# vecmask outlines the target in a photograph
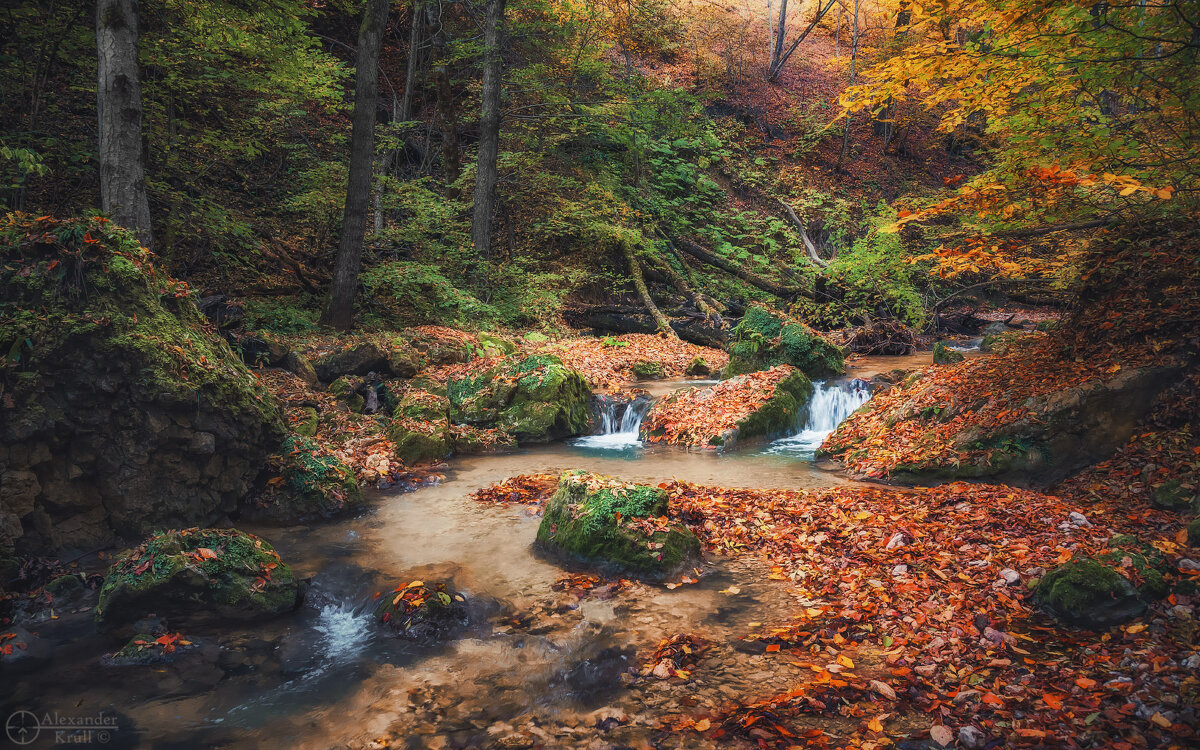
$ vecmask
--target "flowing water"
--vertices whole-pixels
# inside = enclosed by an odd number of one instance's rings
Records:
[[[369,513],[328,523],[284,528],[240,526],[268,538],[301,577],[312,579],[299,611],[263,625],[184,634],[192,642],[168,662],[148,667],[112,667],[101,657],[122,643],[94,632],[85,602],[37,625],[43,649],[10,681],[3,707],[88,715],[105,712],[118,718],[108,743],[113,746],[360,747],[387,733],[402,747],[520,747],[514,736],[533,737],[547,747],[584,747],[598,737],[617,744],[638,744],[656,719],[685,705],[704,712],[737,697],[752,699],[787,689],[806,671],[743,649],[738,638],[762,622],[783,622],[798,604],[785,581],[768,580],[766,562],[751,557],[707,559],[699,582],[674,588],[638,583],[614,596],[583,599],[551,588],[564,569],[531,551],[540,518],[527,506],[483,504],[469,499],[470,492],[516,474],[581,468],[648,484],[674,479],[731,487],[808,488],[844,483],[845,478],[815,468],[810,457],[820,438],[869,396],[861,382],[819,383],[805,422],[788,438],[723,454],[639,443],[636,433],[650,401],[646,397],[602,403],[601,434],[501,455],[455,458],[442,483],[405,494],[375,492]],[[438,644],[407,643],[376,624],[371,615],[375,594],[416,578],[447,581],[470,597],[470,626],[461,638]],[[716,644],[690,683],[634,679],[629,672],[662,639],[677,633],[697,633]],[[655,391],[708,384],[681,381],[655,385]]]

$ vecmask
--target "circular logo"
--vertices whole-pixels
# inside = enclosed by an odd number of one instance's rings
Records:
[[[40,734],[40,724],[37,716],[31,712],[24,710],[19,710],[9,716],[6,723],[6,732],[9,739],[14,743],[20,745],[27,745],[33,743]]]

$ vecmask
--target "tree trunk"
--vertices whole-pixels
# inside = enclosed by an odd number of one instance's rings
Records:
[[[850,69],[850,86],[854,85],[856,81],[856,67],[859,36],[858,18],[859,14],[859,0],[854,0],[851,60]],[[852,115],[847,112],[841,150],[835,171],[842,172],[848,156],[852,121]]]
[[[355,100],[352,122],[350,165],[341,236],[329,304],[324,321],[339,330],[347,331],[353,326],[353,310],[371,189],[377,97],[378,62],[389,4],[388,0],[369,0],[360,28],[356,63]]]
[[[622,243],[622,249],[636,288],[646,308],[650,313],[656,324],[659,333],[667,334],[671,339],[677,337],[670,326],[670,322],[662,313],[652,299],[650,295],[644,279],[641,267],[637,259],[633,246],[628,243]]]
[[[838,0],[829,0],[828,4],[822,7],[818,4],[818,11],[815,18],[779,58],[775,60],[773,55],[773,60],[768,70],[767,81],[775,80],[790,57],[823,18],[836,4]],[[780,32],[782,37],[783,28]]]
[[[481,131],[479,140],[472,226],[472,241],[477,254],[481,257],[487,257],[490,251],[490,238],[493,208],[498,177],[497,165],[500,122],[501,90],[503,61],[501,52],[503,39],[505,0],[486,0],[485,56],[482,79],[482,96]]]
[[[451,186],[457,181],[461,173],[461,154],[459,146],[457,130],[457,121],[447,64],[443,62],[435,68],[433,73],[436,84],[438,117],[440,121],[442,140],[442,151],[446,183]],[[458,189],[452,186],[448,192],[450,197],[458,198]]]
[[[138,0],[98,0],[96,22],[98,61],[97,106],[98,110],[100,185],[102,209],[117,223],[133,231],[144,246],[152,246],[152,236],[148,198],[146,192],[142,142],[142,107],[137,53],[138,33]]]
[[[398,118],[399,122],[406,122],[412,119],[412,108],[417,76],[422,40],[422,32],[425,20],[425,8],[421,0],[414,0],[412,11],[410,37],[404,89]]]
[[[780,6],[775,36],[772,47],[769,64],[769,70],[774,69],[782,56],[784,51],[786,28],[786,17],[788,0],[780,0]]]

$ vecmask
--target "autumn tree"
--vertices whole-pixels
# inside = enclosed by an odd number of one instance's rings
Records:
[[[774,39],[767,74],[767,81],[775,81],[788,61],[800,45],[811,33],[825,16],[836,4],[838,0],[819,0],[815,17],[793,41],[785,50],[785,39],[787,28],[787,0],[780,0],[780,8],[775,38]]]
[[[98,113],[100,191],[102,208],[119,224],[132,230],[144,245],[151,246],[152,234],[143,158],[142,101],[138,62],[138,0],[98,0],[96,8],[96,39],[98,55],[97,109]]]
[[[353,323],[353,309],[370,195],[373,159],[377,96],[378,62],[388,11],[388,0],[368,0],[359,32],[356,66],[355,100],[352,124],[350,165],[340,243],[326,316],[326,323],[340,330],[349,330]]]

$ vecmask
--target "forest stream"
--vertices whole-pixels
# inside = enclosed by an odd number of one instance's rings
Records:
[[[730,698],[764,696],[787,689],[803,670],[766,664],[761,645],[746,647],[738,639],[762,622],[784,620],[797,604],[787,593],[786,581],[768,579],[768,565],[750,556],[731,559],[708,556],[691,583],[665,585],[626,581],[583,598],[551,589],[565,569],[533,551],[540,514],[526,505],[483,504],[470,493],[514,475],[581,469],[649,485],[677,478],[707,485],[746,488],[813,488],[847,483],[841,475],[815,467],[811,455],[823,437],[869,397],[863,376],[900,364],[920,364],[927,355],[860,359],[849,377],[817,385],[806,421],[790,435],[725,453],[640,444],[637,402],[624,413],[601,415],[601,433],[506,454],[455,458],[440,481],[410,492],[376,491],[367,513],[322,525],[262,529],[243,523],[243,529],[270,535],[282,557],[295,561],[296,574],[311,581],[300,609],[261,627],[227,630],[181,647],[173,660],[146,670],[112,665],[95,656],[107,650],[91,627],[91,609],[42,622],[42,647],[54,651],[53,665],[19,679],[8,699],[26,706],[74,706],[79,713],[117,714],[119,730],[110,736],[114,746],[143,744],[166,748],[176,742],[235,747],[322,747],[363,744],[390,729],[418,748],[475,742],[504,747],[504,737],[521,727],[551,744],[577,744],[607,723],[650,729],[657,710],[672,704],[712,707]],[[416,643],[396,638],[371,617],[374,598],[400,580],[443,579],[470,598],[470,622],[463,636],[446,642]],[[714,643],[713,652],[693,683],[635,678],[640,658],[665,637],[687,631]],[[713,380],[655,382],[649,390],[656,397]]]

